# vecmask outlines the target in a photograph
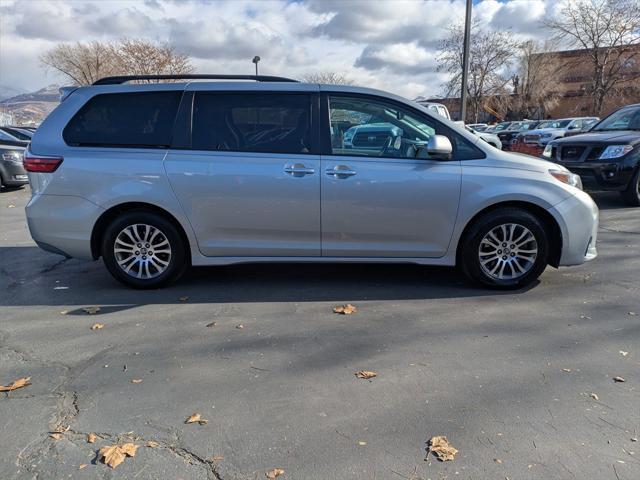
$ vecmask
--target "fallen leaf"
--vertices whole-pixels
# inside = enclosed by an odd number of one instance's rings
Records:
[[[354,374],[359,378],[364,379],[368,379],[373,378],[378,376],[377,372],[371,371],[359,371]]]
[[[98,438],[96,434],[92,432],[91,432],[87,434],[87,442],[90,443],[95,443],[97,439]]]
[[[64,311],[60,311],[61,316],[62,315],[66,315],[68,314],[68,310],[62,310]]]
[[[265,474],[267,478],[271,480],[276,478],[284,474],[284,470],[280,468],[275,468],[271,470],[270,470]]]
[[[447,436],[434,436],[429,440],[428,445],[427,454],[432,453],[438,460],[443,461],[452,461],[455,457],[458,452],[458,450],[451,445],[446,437]]]
[[[8,385],[4,386],[0,384],[0,392],[8,392],[31,385],[30,378],[32,377],[24,377],[13,381]]]
[[[201,425],[207,424],[208,420],[202,418],[200,413],[194,413],[185,420],[185,424],[198,423]]]
[[[14,204],[10,204],[9,203],[8,208],[15,208],[15,205]]]
[[[501,459],[497,458],[496,459],[495,457],[494,462],[498,464],[502,464],[504,462]]]
[[[571,369],[565,368],[561,369],[565,372],[569,373],[570,371],[571,373]]]
[[[631,316],[636,316],[637,314],[638,313],[634,312],[631,311],[627,313]]]
[[[182,296],[184,297],[179,297],[179,301],[184,302],[188,301],[190,297],[188,296]]]
[[[127,456],[131,457],[135,456],[138,446],[132,443],[129,443],[121,445],[113,445],[102,447],[98,453],[99,458],[106,464],[112,468],[115,468],[122,463]]]
[[[80,466],[79,464],[79,470],[81,470],[87,467],[89,465],[85,464],[81,464]]]
[[[358,445],[362,446],[366,446],[367,444],[367,442],[363,441],[358,441]]]
[[[83,311],[90,315],[96,314],[97,313],[101,310],[99,306],[91,306],[93,307],[89,307],[83,308]]]
[[[629,352],[625,351],[619,351],[619,352],[621,355],[626,357],[627,356]]]
[[[235,328],[238,329],[244,329],[244,325],[240,324],[238,326],[237,324]]]
[[[62,437],[62,433],[54,432],[52,433],[50,433],[49,436],[55,440],[60,440]]]
[[[215,322],[212,322],[206,325],[206,327],[210,328],[216,326],[217,324],[217,322],[213,321]]]
[[[613,378],[614,382],[618,383],[622,383],[627,381],[622,377],[618,376],[617,376]]]
[[[155,441],[151,440],[149,440],[148,442],[147,440],[146,446],[150,448],[155,448],[159,446],[159,443]]]
[[[218,462],[223,460],[224,458],[224,456],[216,456],[212,457],[211,461],[214,462]]]
[[[633,442],[638,442],[638,438],[636,437],[632,437],[631,440]]]
[[[132,378],[131,383],[138,384],[142,383],[143,381],[143,379],[133,379]]]
[[[353,314],[353,313],[357,312],[357,308],[354,305],[350,304],[345,304],[347,305],[337,306],[333,308],[333,312],[336,313],[347,315]]]
[[[96,323],[89,328],[94,331],[96,330],[103,329],[105,325],[100,323]]]
[[[597,394],[593,393],[592,394],[591,392],[590,397],[598,402],[599,398]]]

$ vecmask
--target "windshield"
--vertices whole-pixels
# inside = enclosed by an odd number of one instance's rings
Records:
[[[503,122],[496,125],[495,124],[494,130],[497,131],[505,130],[510,124],[511,126],[511,122]]]
[[[619,110],[613,113],[596,125],[591,131],[625,130],[640,130],[640,107],[628,108]]]

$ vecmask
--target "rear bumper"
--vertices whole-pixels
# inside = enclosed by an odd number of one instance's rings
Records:
[[[599,211],[597,205],[587,193],[580,191],[577,194],[563,201],[550,209],[550,213],[557,219],[562,235],[562,252],[559,264],[565,266],[578,265],[596,258],[597,254],[596,246],[599,220]]]
[[[27,173],[22,164],[8,161],[0,161],[0,174],[2,177],[2,184],[9,186],[21,186],[29,183]]]
[[[91,248],[91,233],[95,223],[104,210],[100,207],[85,199],[77,196],[34,194],[26,207],[26,214],[28,226],[33,239],[43,250],[71,257],[89,260],[93,259]]]

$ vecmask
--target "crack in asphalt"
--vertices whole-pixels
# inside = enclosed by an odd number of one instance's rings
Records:
[[[33,356],[28,352],[5,344],[8,335],[0,331],[0,351],[14,353],[21,362],[59,367],[63,369],[62,379],[50,393],[5,396],[5,400],[18,400],[28,398],[56,398],[56,411],[50,421],[46,432],[41,432],[18,453],[15,464],[18,469],[32,474],[35,479],[47,477],[45,473],[39,471],[38,463],[49,456],[57,453],[55,447],[56,443],[65,440],[70,442],[79,448],[87,448],[90,444],[86,440],[89,432],[83,432],[70,427],[81,412],[78,391],[68,388],[70,382],[114,347],[106,348],[74,367],[60,363],[45,362]],[[183,445],[176,429],[168,428],[176,440],[175,444],[158,439],[149,439],[132,433],[116,434],[105,432],[94,432],[98,438],[119,443],[126,441],[141,442],[145,444],[151,440],[157,443],[156,449],[163,449],[190,464],[202,467],[205,471],[207,480],[224,480],[217,468],[217,462],[205,458]],[[56,440],[49,435],[57,431],[63,431],[61,440]],[[96,455],[94,463],[98,462],[98,454],[94,447],[89,447]],[[148,422],[151,427],[162,431],[163,429]]]

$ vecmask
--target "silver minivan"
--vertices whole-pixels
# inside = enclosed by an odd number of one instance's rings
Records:
[[[64,90],[65,98],[38,129],[24,158],[33,193],[26,210],[31,236],[43,250],[90,261],[101,257],[114,278],[135,288],[156,288],[176,280],[189,266],[220,265],[247,262],[401,262],[459,267],[469,279],[489,287],[516,288],[532,283],[547,266],[576,265],[595,258],[598,208],[581,188],[580,178],[557,164],[496,149],[460,127],[416,103],[385,92],[359,87],[300,83],[279,77],[192,75],[185,77],[109,77],[91,86]],[[366,126],[388,124],[383,130]],[[345,142],[345,132],[355,133]],[[175,83],[158,83],[164,78]]]

